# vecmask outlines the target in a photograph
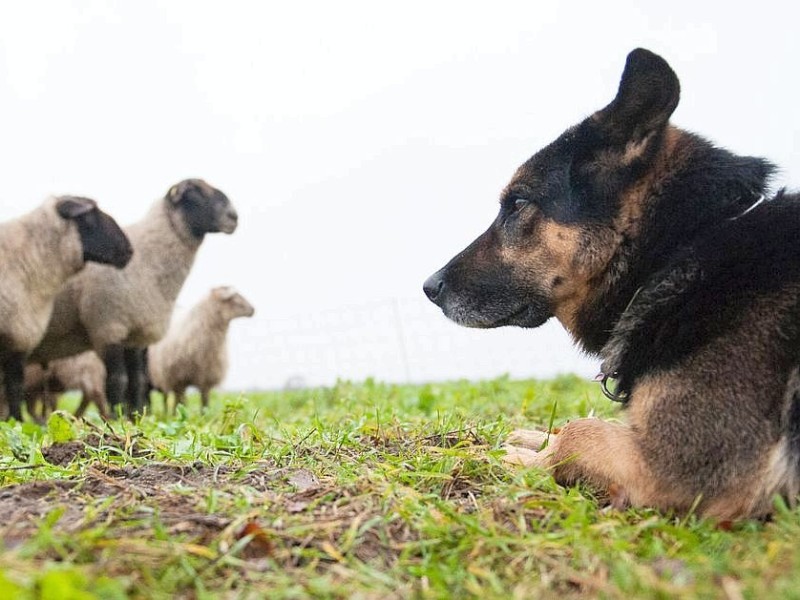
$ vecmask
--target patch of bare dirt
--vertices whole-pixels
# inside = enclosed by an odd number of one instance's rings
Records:
[[[259,465],[245,473],[228,466],[213,466],[197,462],[189,465],[154,463],[138,466],[115,467],[97,464],[88,468],[85,477],[66,480],[37,481],[0,488],[0,537],[7,547],[12,547],[29,538],[41,527],[45,517],[54,510],[63,511],[52,528],[62,531],[76,531],[108,520],[110,516],[129,531],[142,527],[149,528],[154,515],[174,533],[181,533],[200,541],[207,541],[210,535],[227,527],[233,521],[230,517],[208,513],[203,503],[211,491],[230,496],[248,486],[257,492],[271,495],[273,500],[311,492],[320,485],[317,476],[304,469],[279,469],[267,464]],[[86,449],[84,442],[70,442],[50,446],[49,459],[58,464],[72,460]],[[85,509],[111,499],[104,509],[96,513]],[[129,515],[127,524],[118,514]]]
[[[42,448],[42,454],[44,458],[48,463],[59,466],[65,466],[78,457],[82,458],[86,456],[85,450],[86,444],[82,441],[72,441],[70,442],[56,443],[50,446]]]
[[[65,466],[77,458],[81,459],[89,457],[89,449],[99,450],[105,448],[120,450],[133,457],[144,457],[150,455],[152,451],[141,448],[136,439],[129,440],[113,434],[105,433],[92,433],[82,440],[63,442],[56,442],[49,446],[42,448],[42,454],[45,460],[51,464]]]
[[[0,488],[0,513],[3,517],[0,529],[0,537],[7,548],[12,547],[30,536],[49,513],[58,507],[63,506],[60,521],[64,526],[69,527],[80,518],[80,509],[70,504],[63,504],[58,500],[69,496],[77,483],[73,481],[36,481],[25,484]]]

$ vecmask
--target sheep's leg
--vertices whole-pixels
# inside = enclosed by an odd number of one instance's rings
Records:
[[[89,405],[93,403],[97,406],[98,412],[103,420],[109,420],[109,408],[103,393],[99,390],[93,388],[82,390],[82,397],[81,402],[74,415],[79,418],[82,417]]]
[[[85,391],[82,394],[81,402],[75,412],[75,417],[80,418],[82,417],[88,407],[89,403],[89,399]]]
[[[124,354],[124,350],[121,345],[115,344],[106,348],[103,357],[107,373],[106,382],[106,394],[112,415],[116,416],[120,416],[120,407],[124,397],[128,382],[128,375],[125,367]]]
[[[201,392],[201,397],[202,405],[203,409],[207,409],[209,405],[209,395],[210,393],[208,389],[204,388],[200,390]]]
[[[40,400],[41,404],[41,413],[40,417],[42,422],[46,422],[52,412],[56,410],[57,406],[58,392],[51,388],[51,380],[50,375],[47,375],[43,384],[43,388]]]
[[[42,396],[42,419],[45,420],[49,419],[51,414],[55,412],[58,407],[58,398],[61,394],[61,392],[66,391],[62,388],[53,389],[48,382],[44,384],[44,393]]]
[[[22,415],[21,408],[24,397],[24,354],[18,352],[8,355],[2,365],[5,385],[6,397],[9,409],[9,417],[12,417],[18,421],[22,421]]]
[[[146,386],[146,377],[144,369],[144,350],[140,348],[124,348],[124,355],[125,366],[128,377],[128,385],[126,397],[129,417],[131,417],[135,414],[142,414],[144,409]]]
[[[147,411],[148,413],[152,413],[152,403],[151,394],[153,390],[149,382],[145,379],[144,387],[142,396],[143,398],[143,409]]]
[[[177,389],[174,391],[175,399],[173,406],[173,416],[177,411],[177,407],[180,403],[185,405],[185,389]]]
[[[37,408],[39,399],[35,393],[31,393],[25,392],[25,401],[29,415],[38,423],[43,423],[43,419],[41,415],[38,414]]]
[[[102,419],[107,421],[110,418],[109,407],[104,394],[99,388],[91,392],[85,391],[83,397],[87,397],[96,404],[98,411]]]
[[[42,414],[41,416],[43,421],[47,421],[49,417],[57,408],[57,402],[59,394],[57,392],[46,389],[42,397]]]
[[[144,384],[145,388],[144,395],[144,399],[145,407],[149,413],[152,413],[152,400],[151,393],[157,390],[153,384],[149,371],[148,356],[148,348],[145,347],[142,352],[142,369],[144,376]],[[166,397],[165,402],[166,404]]]

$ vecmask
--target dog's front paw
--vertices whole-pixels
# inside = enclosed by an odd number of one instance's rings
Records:
[[[505,445],[503,448],[506,452],[502,459],[505,463],[516,466],[530,467],[534,466],[545,467],[545,455],[527,448],[509,445]]]
[[[506,443],[511,446],[519,447],[537,451],[541,450],[548,439],[556,435],[545,431],[518,429],[511,432],[508,437]]]

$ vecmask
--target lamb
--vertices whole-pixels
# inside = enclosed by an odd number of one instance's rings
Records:
[[[87,262],[95,262],[123,268],[132,258],[132,245],[113,218],[99,210],[95,201],[87,198],[72,196],[50,197],[38,208],[13,220],[0,224],[0,264],[2,268],[0,295],[0,314],[4,316],[0,326],[0,361],[9,416],[17,420],[22,420],[21,411],[25,360],[42,339],[53,310],[56,297],[68,279],[83,269]]]
[[[46,369],[37,363],[29,363],[25,369],[25,380],[24,389],[28,412],[35,420],[43,422],[56,407],[57,394],[76,389],[82,393],[82,400],[75,413],[77,417],[81,417],[90,403],[94,403],[103,419],[109,419],[109,411],[105,392],[106,370],[104,363],[94,351],[87,351],[80,354],[50,362]]]
[[[126,268],[120,271],[91,266],[70,281],[59,294],[44,338],[32,354],[31,360],[42,363],[92,349],[102,357],[107,370],[106,395],[113,413],[125,399],[128,416],[142,412],[145,398],[144,349],[165,335],[176,298],[193,264],[197,252],[206,234],[216,232],[233,233],[237,227],[238,215],[225,194],[199,179],[189,179],[172,186],[164,197],[156,202],[142,220],[125,228],[135,251],[133,258]]]
[[[208,407],[210,390],[218,385],[225,376],[228,364],[226,338],[230,321],[238,317],[251,317],[255,309],[238,293],[231,287],[224,286],[215,288],[189,312],[183,320],[173,326],[162,340],[148,349],[148,364],[151,380],[155,388],[160,389],[164,393],[166,409],[168,393],[175,392],[174,411],[179,403],[184,403],[186,387],[193,386],[200,389],[203,408]]]

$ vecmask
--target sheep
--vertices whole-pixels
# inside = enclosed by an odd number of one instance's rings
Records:
[[[54,308],[54,301],[67,280],[83,269],[87,262],[95,262],[123,268],[132,258],[132,245],[113,218],[99,210],[94,200],[75,196],[50,197],[38,208],[13,220],[0,224],[0,286],[0,314],[4,316],[0,326],[0,362],[9,416],[17,420],[22,420],[21,410],[25,360],[42,339]]]
[[[82,400],[75,413],[76,417],[81,417],[90,403],[94,403],[103,419],[109,419],[109,411],[105,393],[106,371],[104,363],[94,351],[87,351],[80,354],[50,362],[46,368],[36,363],[29,363],[25,369],[25,399],[29,413],[35,420],[43,422],[56,407],[57,395],[70,390],[79,390],[82,395]]]
[[[106,394],[112,412],[117,413],[117,407],[125,400],[128,417],[143,411],[145,397],[144,348],[159,341],[166,332],[175,301],[193,264],[197,252],[206,234],[216,232],[233,233],[237,227],[238,215],[225,194],[199,179],[189,179],[172,186],[164,197],[154,203],[142,220],[125,228],[135,251],[132,261],[121,271],[91,266],[70,281],[58,296],[45,337],[33,353],[31,360],[42,363],[94,349],[103,360],[107,369]]]
[[[186,387],[193,386],[199,388],[203,407],[208,408],[210,390],[218,385],[225,376],[228,365],[226,338],[230,321],[238,317],[252,317],[254,309],[245,298],[229,286],[213,288],[207,296],[192,308],[185,318],[171,327],[167,335],[148,350],[148,369],[153,386],[164,394],[166,408],[168,393],[175,392],[174,411],[179,403],[184,403]]]

